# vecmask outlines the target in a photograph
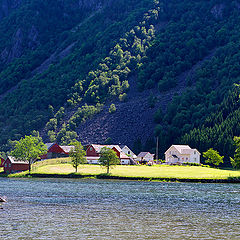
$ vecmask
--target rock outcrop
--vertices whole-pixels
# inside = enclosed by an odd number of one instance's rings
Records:
[[[0,3],[0,21],[5,17],[9,15],[13,9],[15,9],[21,5],[23,1],[24,0],[2,0]]]

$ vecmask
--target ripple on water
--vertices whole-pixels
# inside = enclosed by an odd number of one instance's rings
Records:
[[[239,211],[240,195],[240,185],[226,184],[159,183],[123,181],[57,179],[0,179],[1,195],[7,196],[8,200],[1,210],[0,238],[4,239],[131,239],[239,239],[240,219]]]

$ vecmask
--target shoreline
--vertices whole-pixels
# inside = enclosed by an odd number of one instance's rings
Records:
[[[90,175],[92,174],[87,175],[73,174],[75,173],[67,174],[51,174],[31,173],[33,174],[28,174],[21,176],[3,176],[1,177],[14,178],[30,178],[28,177],[37,178],[71,178],[78,179],[91,178],[96,179],[117,180],[122,180],[143,181],[147,181],[172,182],[180,182],[199,183],[240,183],[240,177],[230,177],[226,179],[205,179],[177,178],[172,177],[174,178],[144,177],[126,177],[110,175],[103,174],[95,175]]]

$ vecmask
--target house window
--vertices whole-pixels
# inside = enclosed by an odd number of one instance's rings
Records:
[[[171,155],[171,150],[170,153]]]
[[[186,159],[187,160],[188,160],[187,156]]]
[[[94,150],[92,149],[94,148],[90,147],[90,151]]]
[[[194,154],[196,154],[196,151],[194,151]]]
[[[130,154],[130,151],[128,151],[128,154]]]
[[[195,161],[197,161],[195,157],[194,160]]]

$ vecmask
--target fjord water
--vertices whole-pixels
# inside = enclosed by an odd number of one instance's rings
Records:
[[[84,180],[66,179],[0,179],[0,195],[7,197],[7,203],[0,205],[0,239],[129,239],[232,239],[240,239],[240,185],[234,184],[160,183],[154,182],[120,181],[111,181],[88,179]]]

